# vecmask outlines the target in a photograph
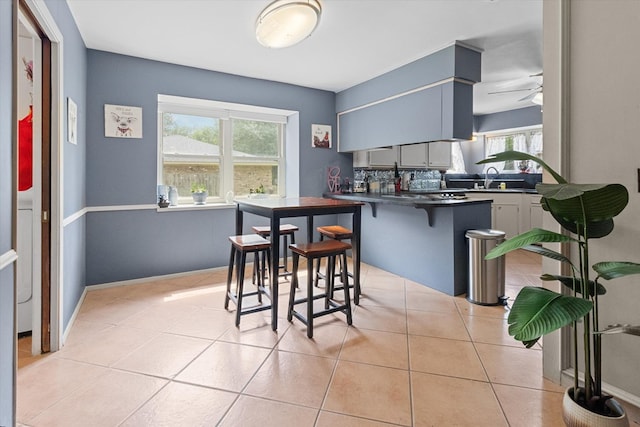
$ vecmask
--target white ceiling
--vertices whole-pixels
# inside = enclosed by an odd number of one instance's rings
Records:
[[[529,77],[542,71],[542,0],[321,0],[323,8],[321,22],[313,35],[296,46],[278,50],[264,48],[256,41],[254,26],[257,16],[272,0],[67,0],[85,43],[89,48],[189,66],[338,92],[432,53],[458,40],[482,50],[482,82],[474,86],[474,114],[484,114],[535,105],[529,102],[517,101],[530,93],[526,91],[489,95],[493,91],[536,88],[541,81],[541,77]]]

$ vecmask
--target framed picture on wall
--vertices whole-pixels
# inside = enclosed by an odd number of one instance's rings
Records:
[[[326,125],[312,124],[312,147],[317,148],[332,148],[331,125]]]
[[[122,138],[142,138],[142,108],[138,107],[105,104],[105,137]]]
[[[69,142],[77,145],[77,124],[78,120],[77,111],[77,106],[75,102],[68,96],[67,115],[68,122],[67,125],[67,137]]]

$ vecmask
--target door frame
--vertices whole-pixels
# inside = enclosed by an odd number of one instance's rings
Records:
[[[50,95],[50,103],[49,126],[45,125],[50,132],[50,154],[48,163],[50,167],[50,191],[42,196],[43,203],[50,204],[50,210],[43,204],[41,221],[44,227],[48,224],[50,232],[48,240],[43,234],[42,244],[50,248],[49,257],[43,256],[42,274],[48,276],[49,281],[43,280],[42,298],[40,302],[40,307],[34,306],[34,310],[47,310],[44,316],[41,316],[42,324],[40,337],[33,336],[34,347],[38,345],[41,351],[58,351],[63,343],[62,277],[63,217],[63,185],[62,166],[64,137],[63,132],[64,103],[63,90],[63,36],[48,8],[43,0],[20,0],[21,5],[33,19],[48,41],[50,55],[47,55],[50,60],[50,87],[47,91]],[[45,43],[43,39],[43,51],[45,51]],[[42,99],[46,103],[46,96]]]

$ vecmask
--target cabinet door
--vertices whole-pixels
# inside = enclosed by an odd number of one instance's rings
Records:
[[[542,228],[543,214],[544,210],[540,204],[530,204],[530,228]]]
[[[451,143],[442,141],[444,142],[434,142],[426,144],[428,147],[428,167],[432,169],[440,169],[445,170],[451,168]]]
[[[379,150],[369,151],[369,165],[374,166],[393,166],[398,160],[398,146],[394,146],[390,149]]]
[[[369,166],[368,153],[368,152],[364,150],[360,150],[358,151],[354,151],[353,154],[353,167],[365,167]]]
[[[426,167],[427,165],[427,144],[414,144],[410,145],[406,145],[400,146],[400,165],[404,167]]]
[[[506,233],[506,238],[510,238],[519,234],[519,206],[514,204],[500,204],[494,203],[492,206],[492,226],[494,229],[502,231]]]

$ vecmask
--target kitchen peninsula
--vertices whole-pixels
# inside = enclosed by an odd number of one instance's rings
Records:
[[[433,192],[431,193],[402,193],[394,194],[348,193],[344,194],[326,193],[325,197],[330,198],[366,202],[362,209],[361,234],[361,261],[371,265],[402,276],[421,284],[451,295],[464,294],[467,290],[467,271],[468,267],[467,244],[465,234],[468,229],[486,229],[491,227],[491,199],[469,199],[456,196],[455,192]]]

